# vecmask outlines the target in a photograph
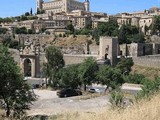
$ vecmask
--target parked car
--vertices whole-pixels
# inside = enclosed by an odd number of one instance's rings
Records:
[[[90,88],[89,87],[88,92],[93,93],[100,93],[100,90],[96,88]]]
[[[63,89],[59,91],[57,91],[57,96],[62,97],[68,97],[75,96],[82,95],[82,92],[78,89],[73,89],[69,88],[67,89]]]

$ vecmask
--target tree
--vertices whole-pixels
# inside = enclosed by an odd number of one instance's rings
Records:
[[[30,14],[31,13],[27,12],[26,11],[25,16],[29,16]]]
[[[67,28],[65,29],[70,30],[70,31],[72,35],[75,31],[74,27],[71,22],[67,27]]]
[[[0,28],[0,34],[6,34],[8,30],[5,28]]]
[[[13,112],[13,117],[19,117],[25,113],[25,110],[29,109],[29,104],[30,106],[31,102],[35,100],[35,98],[30,90],[29,86],[25,83],[21,74],[20,69],[17,65],[13,58],[12,58],[10,53],[9,53],[7,48],[3,46],[0,46],[0,101],[4,104],[2,104],[4,109],[6,110],[6,116],[9,117]]]
[[[107,86],[105,90],[106,92],[108,88],[111,87],[113,89],[114,89],[118,86],[119,86],[123,83],[124,83],[123,77],[121,73],[121,70],[116,68],[110,67],[112,66],[105,65],[101,67],[100,68],[100,69],[97,73],[96,79],[97,77],[97,82],[103,85],[106,85]]]
[[[28,29],[28,34],[35,34],[35,30],[33,29]]]
[[[21,22],[22,21],[28,20],[27,16],[23,15],[20,17]]]
[[[28,32],[27,33],[27,28],[26,27],[22,27],[20,28],[15,28],[15,33],[18,34],[27,34]]]
[[[105,23],[99,23],[97,29],[98,27],[99,32],[101,36],[118,36],[114,33],[117,33],[114,31],[117,31],[119,27],[117,21],[117,19],[113,17],[110,17],[109,21]]]
[[[68,66],[64,68],[60,71],[60,75],[61,77],[59,81],[59,83],[60,87],[65,88],[70,88],[74,89],[78,87],[79,86],[81,86],[81,82],[78,76],[78,69],[79,65],[71,65],[69,66]]]
[[[92,32],[92,36],[94,40],[95,39],[97,45],[99,45],[99,37],[100,39],[99,30],[98,29],[94,29]]]
[[[160,35],[160,15],[158,16],[154,16],[152,25],[151,30],[152,35]]]
[[[131,39],[130,37],[130,41],[134,42],[135,43],[144,43],[145,39],[144,37],[144,33],[140,32],[141,33],[135,34],[133,35]]]
[[[126,58],[122,57],[116,66],[117,69],[120,69],[122,74],[129,74],[130,70],[131,72],[131,67],[132,67],[134,63],[132,59],[133,58]]]
[[[30,14],[31,16],[33,14],[32,9],[31,7]]]
[[[91,85],[91,83],[95,82],[96,73],[98,69],[98,67],[96,62],[92,57],[88,57],[90,58],[85,59],[84,63],[82,63],[79,67],[79,76],[83,84],[84,88],[85,91],[86,89],[86,85]]]
[[[48,78],[49,76],[49,81],[50,83],[49,82],[50,86],[52,82],[53,87],[56,87],[57,83],[58,83],[56,77],[57,74],[60,69],[64,67],[65,63],[63,58],[63,54],[61,53],[60,49],[57,48],[52,46],[50,46],[46,49],[45,53],[46,53],[47,62],[45,66],[46,71],[45,74]]]
[[[133,73],[135,74],[130,74],[126,76],[124,77],[126,78],[124,78],[127,83],[140,84],[144,84],[146,80],[145,76],[141,74],[139,74]]]
[[[40,32],[43,33],[46,31],[46,28],[41,28]]]
[[[2,41],[3,45],[10,48],[18,49],[19,45],[18,41],[10,39],[12,38],[10,37],[6,38],[5,37]]]
[[[120,44],[127,43],[127,44],[133,42],[138,41],[136,42],[140,42],[142,40],[143,41],[144,40],[144,36],[142,39],[140,37],[142,37],[138,35],[142,35],[140,31],[139,33],[139,28],[135,26],[133,26],[130,24],[128,24],[124,25],[126,24],[122,25],[119,31],[118,38]]]

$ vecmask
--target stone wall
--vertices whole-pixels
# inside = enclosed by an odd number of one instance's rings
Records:
[[[65,54],[64,57],[65,65],[78,64],[84,62],[84,60],[88,58],[88,57],[92,57],[96,60],[97,59],[97,55],[75,55]]]
[[[149,56],[135,57],[133,57],[134,64],[137,65],[147,67],[156,68],[160,68],[160,55],[151,55]]]

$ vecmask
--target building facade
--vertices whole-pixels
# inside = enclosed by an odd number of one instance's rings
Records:
[[[85,0],[84,2],[80,2],[77,0],[51,0],[47,2],[45,2],[42,0],[37,0],[37,10],[40,9],[38,10],[43,10],[47,13],[53,13],[53,14],[57,13],[61,13],[63,12],[68,13],[74,10],[78,10],[89,11],[90,5],[89,0]]]

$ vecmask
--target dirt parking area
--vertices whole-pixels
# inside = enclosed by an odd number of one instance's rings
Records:
[[[34,102],[32,106],[31,105],[31,110],[28,111],[28,114],[31,115],[52,115],[61,114],[67,112],[74,112],[79,111],[94,112],[99,111],[100,108],[103,108],[109,106],[109,100],[108,96],[101,96],[93,98],[87,99],[81,99],[83,96],[70,97],[66,98],[60,98],[56,95],[56,91],[42,90],[40,90],[34,89],[34,93],[38,96],[38,100]]]

